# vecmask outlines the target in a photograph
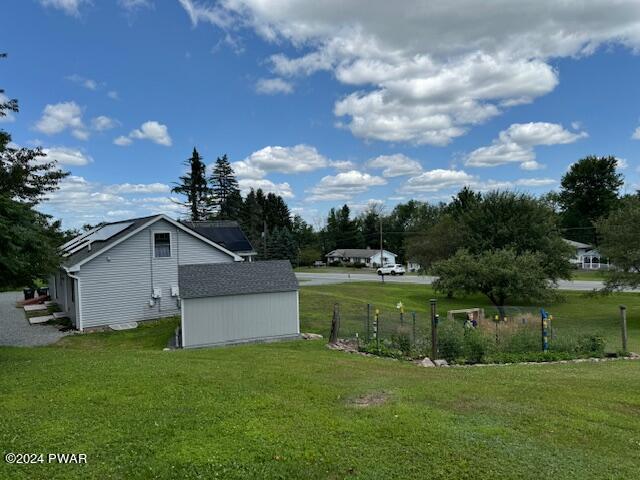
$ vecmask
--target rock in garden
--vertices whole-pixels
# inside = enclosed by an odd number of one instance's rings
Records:
[[[423,367],[435,367],[435,365],[431,360],[430,358],[426,357],[424,359],[419,362],[419,365]]]
[[[322,335],[313,333],[303,333],[302,332],[301,337],[306,340],[311,340],[322,339],[323,337]]]
[[[448,364],[446,360],[442,359],[437,359],[432,362],[436,365],[435,366],[441,367],[444,366],[448,366]]]

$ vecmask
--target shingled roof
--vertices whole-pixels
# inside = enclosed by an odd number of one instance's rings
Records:
[[[180,295],[182,299],[262,293],[294,291],[298,290],[298,283],[289,260],[271,260],[273,261],[242,262],[184,265],[179,266],[179,281]]]

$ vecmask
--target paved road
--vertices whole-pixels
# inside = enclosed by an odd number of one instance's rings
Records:
[[[47,345],[55,342],[62,337],[68,334],[68,332],[60,332],[56,326],[43,324],[37,325],[30,325],[23,310],[16,307],[16,301],[20,299],[22,294],[19,292],[4,292],[0,294],[0,346],[32,346]]]
[[[301,286],[309,286],[334,284],[358,281],[375,281],[380,282],[380,277],[374,274],[356,273],[358,274],[338,273],[306,273],[300,272],[295,274],[300,282]],[[599,281],[590,281],[582,280],[568,281],[560,280],[557,287],[562,290],[588,291],[603,288],[603,282]],[[431,284],[436,277],[430,276],[424,276],[406,275],[404,276],[385,276],[385,282],[419,284],[427,285]],[[627,291],[639,291],[637,290],[624,290]]]

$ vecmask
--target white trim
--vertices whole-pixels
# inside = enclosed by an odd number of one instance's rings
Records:
[[[216,248],[232,257],[236,261],[242,261],[243,258],[192,230],[184,226],[179,222],[163,214],[159,214],[136,229],[123,236],[123,237],[112,243],[105,248],[69,267],[64,268],[69,272],[74,272],[78,271],[82,265],[92,260],[96,257],[128,239],[140,231],[150,226],[160,220],[164,220],[168,222],[193,236]]]
[[[81,288],[81,279],[77,276],[70,273],[69,271],[65,266],[65,270],[67,270],[67,275],[71,278],[77,280],[77,293],[75,297],[74,307],[76,304],[78,308],[76,321],[78,330],[82,332],[83,331],[82,316]],[[72,289],[75,288],[75,283],[72,287]]]
[[[296,290],[296,308],[297,326],[297,330],[298,336],[300,333],[300,324],[299,305],[299,290]]]

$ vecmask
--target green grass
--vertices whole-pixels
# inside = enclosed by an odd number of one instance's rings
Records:
[[[573,270],[572,273],[572,280],[584,280],[597,281],[601,281],[605,279],[605,271],[601,270]]]
[[[346,335],[362,331],[366,316],[366,303],[372,304],[372,311],[377,308],[381,311],[382,325],[398,322],[399,313],[395,306],[401,301],[406,309],[405,318],[408,323],[411,311],[416,311],[419,331],[428,331],[429,298],[436,298],[440,316],[444,319],[448,310],[454,309],[484,307],[488,315],[492,308],[485,296],[474,296],[449,299],[444,296],[435,294],[430,286],[392,283],[355,282],[343,284],[309,287],[302,287],[300,295],[301,311],[301,329],[308,331],[328,335],[334,303],[339,303],[341,311],[341,333]],[[621,293],[604,296],[571,291],[561,291],[564,301],[543,306],[553,317],[554,332],[558,337],[585,333],[602,335],[607,339],[607,351],[618,351],[621,347],[621,339],[619,317],[619,304],[627,305],[629,344],[630,351],[640,352],[640,295],[636,293]],[[537,315],[540,305],[532,305],[514,309]]]
[[[127,331],[68,336],[54,346],[37,348],[0,348],[0,409],[2,413],[1,452],[72,452],[88,454],[88,465],[10,465],[0,461],[0,479],[203,478],[413,479],[540,478],[568,479],[635,478],[640,460],[640,362],[627,361],[531,366],[524,365],[476,368],[423,369],[405,362],[351,355],[326,349],[323,342],[300,341],[199,350],[162,352],[178,321],[168,318]],[[363,297],[373,299],[380,307],[393,308],[398,300],[425,313],[430,291],[426,286],[366,284],[302,288],[301,297],[302,330],[326,332],[330,317],[332,301],[360,308]],[[638,295],[592,299],[570,294],[567,302],[553,309],[571,316],[581,314],[585,323],[598,324],[621,299],[628,304],[633,333],[637,339]],[[472,305],[480,300],[472,298],[449,303]],[[363,400],[376,399],[379,404],[358,406]],[[441,314],[449,307],[440,299]]]

